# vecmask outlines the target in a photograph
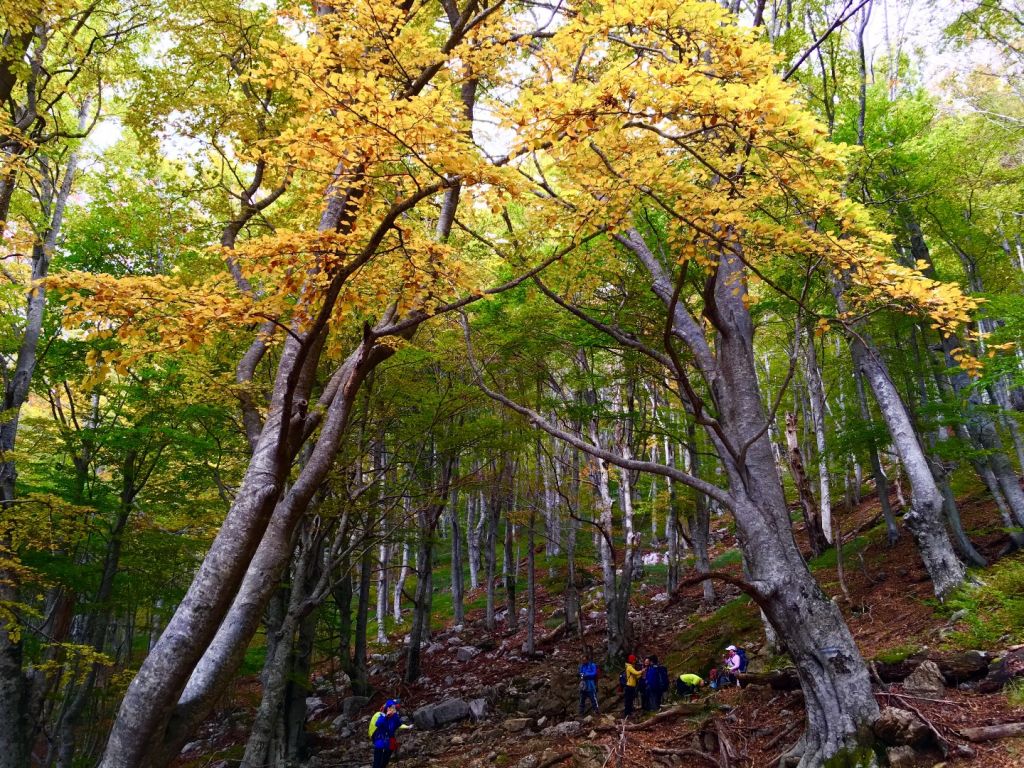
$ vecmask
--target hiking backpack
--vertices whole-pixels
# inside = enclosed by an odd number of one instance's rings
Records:
[[[627,680],[626,673],[622,672],[619,677],[619,688],[620,692],[624,692],[626,687]]]
[[[660,665],[655,669],[657,670],[658,684],[660,691],[663,693],[669,690],[669,677],[667,667]]]
[[[745,649],[741,648],[737,648],[736,652],[740,659],[739,672],[746,672],[748,664],[748,661]]]
[[[373,739],[379,725],[382,717],[386,717],[385,711],[383,709],[379,712],[374,714],[370,719],[368,730],[368,735],[371,740]]]

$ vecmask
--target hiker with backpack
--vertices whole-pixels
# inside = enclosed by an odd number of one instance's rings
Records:
[[[399,701],[389,699],[385,703],[380,712],[374,714],[370,720],[368,733],[373,743],[373,768],[385,768],[398,748],[396,733],[401,729],[411,729],[412,725],[404,724],[398,711]]]
[[[659,709],[662,705],[663,698],[669,689],[669,676],[667,668],[659,662],[658,657],[652,654],[651,659],[652,666],[656,672],[656,690],[653,696],[654,709]]]
[[[652,711],[657,708],[655,703],[658,687],[658,676],[656,667],[651,656],[646,656],[643,661],[641,687],[641,700],[643,711]]]
[[[624,717],[628,717],[633,714],[638,685],[642,672],[634,666],[637,660],[636,655],[630,654],[627,659],[624,672],[620,676],[620,684],[622,685],[625,697],[624,702]]]
[[[597,695],[596,681],[598,674],[598,669],[591,656],[588,652],[584,657],[584,661],[579,668],[580,683],[579,716],[584,716],[585,704],[588,703],[592,706],[594,714],[599,714]]]
[[[735,682],[738,687],[740,685],[738,675],[746,670],[747,664],[746,651],[734,645],[729,645],[726,649],[726,654],[724,660],[725,668],[718,676],[719,687]]]

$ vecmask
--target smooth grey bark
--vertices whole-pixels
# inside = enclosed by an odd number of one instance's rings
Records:
[[[470,581],[470,589],[474,590],[479,587],[479,571],[481,559],[481,539],[485,523],[486,513],[485,501],[483,491],[468,494],[467,503],[466,542]]]
[[[804,344],[805,360],[805,367],[810,415],[814,433],[819,485],[819,519],[822,532],[827,543],[832,544],[831,493],[825,423],[826,402],[813,333],[808,329],[805,334],[807,339]]]
[[[513,508],[510,506],[505,518],[503,552],[503,564],[504,590],[506,602],[506,630],[511,633],[518,631],[517,578],[517,572],[518,558],[514,555],[517,543],[516,538],[515,523],[513,517]]]
[[[862,754],[863,746],[871,741],[870,725],[878,714],[867,668],[836,604],[825,595],[807,568],[795,543],[780,480],[767,434],[766,415],[755,375],[753,346],[754,330],[747,304],[743,265],[738,253],[727,249],[718,254],[717,268],[704,289],[704,315],[715,330],[713,349],[704,326],[677,301],[670,273],[648,247],[638,231],[615,236],[649,272],[653,290],[668,308],[671,332],[686,345],[694,365],[715,399],[715,421],[705,428],[720,458],[728,483],[728,491],[672,467],[626,458],[584,439],[486,386],[470,353],[478,384],[487,395],[528,418],[531,423],[601,460],[612,462],[626,469],[646,471],[667,476],[703,492],[733,512],[750,579],[743,586],[755,598],[791,653],[804,694],[807,725],[798,750],[800,768],[816,768],[837,755]],[[681,380],[686,374],[673,359],[669,364]],[[703,410],[704,402],[692,402],[696,414]]]
[[[383,643],[387,641],[386,622],[388,612],[389,580],[389,573],[392,544],[386,540],[387,532],[381,533],[384,540],[378,548],[378,566],[379,570],[376,588],[376,622],[377,626],[376,637],[378,643]]]
[[[143,664],[137,676],[139,697],[148,691],[153,696],[140,702],[126,694],[124,732],[116,724],[107,747],[125,755],[144,753],[149,765],[160,766],[171,761],[209,711],[244,657],[246,647],[257,630],[266,605],[291,558],[293,533],[327,474],[346,430],[354,400],[366,376],[393,353],[368,330],[362,341],[337,370],[320,402],[326,408],[319,434],[298,477],[282,497],[277,485],[270,483],[270,473],[287,471],[280,452],[294,456],[299,446],[282,446],[277,438],[280,425],[279,409],[272,408],[233,506],[186,595],[153,652]],[[133,722],[152,731],[150,743],[142,743],[128,725]],[[288,342],[280,366],[287,366]]]
[[[395,622],[400,622],[402,619],[401,601],[406,581],[410,572],[410,546],[408,541],[404,541],[402,547],[402,558],[398,576],[395,583],[393,595],[393,614]],[[408,512],[409,500],[407,496],[404,501],[405,505]]]
[[[535,650],[536,598],[536,567],[535,544],[536,506],[531,504],[528,522],[527,541],[527,599],[526,636],[525,647],[527,655],[532,656]]]
[[[569,519],[566,526],[566,557],[567,561],[566,584],[563,600],[567,632],[577,632],[582,630],[576,568],[576,548],[578,533],[580,486],[580,451],[570,448],[569,494]]]
[[[893,547],[900,538],[898,529],[889,499],[889,490],[888,479],[882,467],[877,447],[872,439],[868,449],[870,463],[881,510],[886,524],[888,546]],[[861,418],[866,424],[870,424],[871,416],[864,388],[862,372],[855,365],[853,371],[858,400],[858,406]]]
[[[451,588],[453,604],[453,619],[456,626],[464,623],[464,597],[465,593],[462,533],[459,519],[458,498],[458,490],[453,490],[449,508],[451,531]]]
[[[496,568],[496,544],[497,534],[501,513],[501,484],[504,473],[498,471],[498,464],[494,464],[494,483],[486,510],[485,556],[486,560],[485,569],[485,626],[488,631],[493,633],[495,629],[495,590]]]
[[[966,571],[957,557],[943,523],[943,497],[932,475],[930,466],[910,419],[905,405],[889,374],[888,368],[864,329],[852,328],[846,333],[853,360],[873,393],[883,419],[886,423],[894,446],[911,485],[910,509],[903,516],[904,523],[911,532],[932,582],[935,595],[942,599],[963,582]],[[846,310],[841,285],[834,283],[833,292],[841,312]]]

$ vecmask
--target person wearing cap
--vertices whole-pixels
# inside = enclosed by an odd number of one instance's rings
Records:
[[[724,674],[728,676],[728,682],[734,682],[739,686],[738,675],[741,670],[742,660],[735,645],[729,645],[726,649],[726,655],[724,660],[725,666]]]
[[[641,676],[641,671],[634,666],[637,660],[636,655],[630,654],[627,659],[625,667],[625,675],[626,679],[624,689],[625,698],[624,711],[624,716],[628,717],[633,714],[637,691],[638,682]]]
[[[396,735],[399,729],[411,729],[411,725],[403,724],[399,711],[399,701],[390,699],[385,702],[383,710],[373,716],[376,720],[376,727],[373,733],[373,768],[385,768],[398,747]]]

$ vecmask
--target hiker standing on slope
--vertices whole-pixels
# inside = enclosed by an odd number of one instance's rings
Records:
[[[371,717],[370,726],[370,734],[373,740],[373,768],[385,768],[398,747],[398,743],[395,736],[399,729],[411,729],[411,725],[403,724],[398,709],[398,700],[387,700],[382,710]]]
[[[636,655],[630,654],[627,659],[625,670],[623,674],[625,679],[623,687],[625,696],[624,716],[628,717],[633,713],[637,692],[638,682],[641,676],[641,671],[634,666],[637,660]]]
[[[594,715],[599,713],[596,684],[598,669],[589,653],[584,656],[584,660],[579,669],[580,682],[579,715],[583,716],[585,712],[585,704],[589,703],[592,707]]]

